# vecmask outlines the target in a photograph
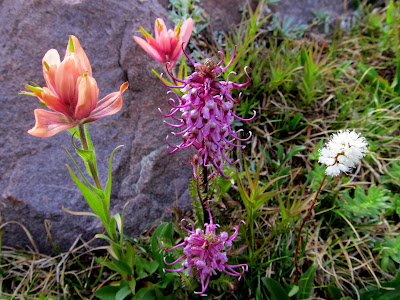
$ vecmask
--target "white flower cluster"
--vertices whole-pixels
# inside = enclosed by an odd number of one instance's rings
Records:
[[[360,163],[360,161],[366,154],[368,144],[365,138],[360,136],[355,130],[351,131],[347,130],[341,130],[336,134],[332,134],[329,141],[325,146],[325,147],[319,150],[320,157],[319,158],[319,162],[327,165],[326,174],[333,176],[338,176],[341,171],[346,172],[350,171],[356,164]]]

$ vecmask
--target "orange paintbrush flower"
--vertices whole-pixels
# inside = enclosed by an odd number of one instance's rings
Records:
[[[181,21],[175,28],[174,31],[168,30],[164,22],[161,18],[157,18],[155,22],[155,39],[140,26],[140,30],[146,38],[146,41],[143,39],[136,36],[133,37],[136,42],[151,56],[158,61],[164,64],[170,62],[169,68],[173,67],[182,54],[182,43],[188,41],[191,35],[193,27],[193,19],[189,18],[180,26]]]
[[[36,122],[35,126],[27,132],[38,137],[50,137],[64,130],[75,127],[80,124],[91,122],[106,116],[114,114],[120,110],[122,106],[122,94],[128,87],[128,81],[121,85],[119,92],[111,93],[101,100],[97,102],[99,91],[96,81],[92,76],[92,72],[90,63],[85,53],[78,40],[75,36],[70,36],[64,60],[61,62],[58,51],[54,49],[49,50],[45,55],[42,61],[44,76],[47,86],[42,88],[36,86],[26,85],[26,88],[34,93],[21,93],[37,96],[43,104],[54,111],[49,111],[41,109],[37,109],[34,111]]]

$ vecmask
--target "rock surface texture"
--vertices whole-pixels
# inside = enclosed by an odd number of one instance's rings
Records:
[[[280,13],[281,17],[292,18],[293,20],[293,24],[297,24],[306,25],[311,24],[313,19],[315,16],[313,11],[318,12],[323,12],[329,14],[329,18],[330,22],[335,22],[342,18],[345,18],[349,11],[350,5],[354,1],[350,0],[285,0],[281,0],[271,7],[273,12],[277,12]]]
[[[68,250],[81,233],[86,241],[102,230],[100,222],[90,217],[78,217],[63,212],[61,207],[76,211],[89,211],[88,206],[69,176],[65,164],[71,164],[61,145],[73,152],[68,131],[49,138],[37,138],[26,133],[35,123],[33,110],[41,106],[36,98],[18,94],[30,80],[44,87],[41,61],[47,50],[55,47],[63,58],[68,40],[68,36],[72,34],[78,38],[89,59],[100,90],[100,99],[110,92],[117,91],[122,83],[128,80],[131,87],[123,94],[124,104],[119,114],[88,124],[95,145],[101,181],[104,187],[109,155],[117,145],[126,145],[115,154],[113,164],[113,185],[111,201],[114,212],[120,212],[127,201],[131,202],[126,209],[126,234],[137,235],[154,220],[168,216],[168,207],[175,205],[190,208],[188,184],[192,171],[191,165],[181,165],[189,157],[190,151],[179,151],[172,155],[167,155],[165,137],[171,130],[157,110],[158,106],[165,112],[169,110],[166,93],[169,89],[162,86],[151,70],[163,71],[161,66],[141,49],[132,39],[132,35],[139,35],[138,30],[140,25],[153,34],[154,19],[158,17],[168,19],[166,0],[92,0],[2,0],[0,4],[0,31],[2,39],[0,50],[0,103],[2,111],[0,118],[0,211],[3,224],[9,221],[14,221],[24,225],[30,232],[40,252],[50,252],[52,247],[49,238],[63,251]],[[230,1],[219,1],[207,0],[201,5],[207,13],[216,12],[221,21],[218,26],[226,30],[240,21],[240,14],[229,15],[221,13]],[[11,223],[4,226],[3,245],[34,248],[19,224]],[[247,2],[235,0],[229,7],[229,11],[234,11],[239,4]],[[293,1],[293,3],[319,3],[324,1]],[[174,26],[167,20],[167,26]]]

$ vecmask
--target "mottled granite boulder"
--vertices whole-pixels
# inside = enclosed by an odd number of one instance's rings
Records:
[[[272,12],[277,12],[282,16],[280,17],[292,18],[293,24],[300,25],[308,25],[312,23],[315,16],[314,12],[321,13],[329,15],[329,23],[336,23],[341,20],[347,18],[351,12],[351,5],[353,0],[281,0],[275,4],[271,6]]]

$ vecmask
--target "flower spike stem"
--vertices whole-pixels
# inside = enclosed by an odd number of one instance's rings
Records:
[[[203,166],[203,190],[205,195],[205,199],[202,200],[203,207],[204,223],[210,223],[209,216],[207,212],[207,210],[210,211],[204,206],[207,206],[208,194],[208,173],[207,166]]]
[[[296,241],[295,248],[296,246],[295,252],[294,263],[295,267],[295,271],[296,285],[298,285],[298,264],[299,244],[302,230],[309,217],[314,206],[317,200],[319,194],[321,190],[327,175],[325,175],[318,190],[312,203],[301,225],[297,236]]]
[[[102,190],[102,188],[100,182],[98,178],[98,175],[94,165],[92,161],[88,161],[89,166],[92,176],[93,179],[98,189]],[[87,151],[88,150],[89,150],[88,144],[86,138],[85,132],[84,125],[81,124],[78,126],[79,130],[80,138],[82,145],[83,149]]]
[[[177,87],[178,84],[176,78],[172,75],[168,69],[168,65],[170,65],[170,63],[168,62],[165,64],[164,65],[165,69],[170,78],[174,83]]]

